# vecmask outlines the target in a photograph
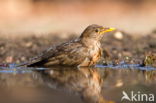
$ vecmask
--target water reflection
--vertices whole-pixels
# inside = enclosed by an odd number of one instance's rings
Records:
[[[0,95],[3,95],[2,97],[0,96],[0,102],[8,102],[17,103],[41,103],[45,102],[64,103],[82,103],[82,101],[85,103],[112,103],[113,100],[117,103],[121,103],[122,90],[128,93],[132,91],[136,92],[140,91],[142,93],[152,93],[156,95],[156,70],[141,70],[137,69],[117,68],[86,68],[73,68],[65,67],[41,68],[10,68],[0,67]],[[78,95],[71,95],[76,94]],[[125,102],[128,103],[128,101]]]
[[[71,91],[80,95],[83,101],[85,101],[85,103],[112,103],[114,102],[109,102],[104,99],[101,93],[101,89],[103,80],[102,79],[100,75],[97,70],[98,69],[92,68],[86,68],[88,67],[80,68],[78,70],[78,68],[56,67],[58,68],[54,68],[45,70],[41,70],[37,71],[40,76],[45,84],[47,84],[49,87],[54,88],[66,90]]]

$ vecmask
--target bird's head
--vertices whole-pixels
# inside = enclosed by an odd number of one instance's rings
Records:
[[[108,32],[114,31],[116,29],[114,28],[105,28],[105,27],[94,24],[90,25],[83,31],[83,32],[80,37],[81,38],[92,39],[97,40],[101,40],[103,36],[103,34],[107,33]]]

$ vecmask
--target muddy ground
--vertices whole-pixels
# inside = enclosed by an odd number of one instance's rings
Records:
[[[99,63],[107,65],[108,64],[117,64],[123,60],[128,63],[140,64],[156,66],[156,32],[153,32],[146,35],[141,35],[129,34],[121,31],[117,31],[112,33],[105,35],[102,41],[102,46],[104,50],[103,53],[103,57]],[[54,45],[77,38],[78,36],[73,35],[69,37],[64,39],[59,37],[59,35],[50,33],[48,35],[38,36],[37,36],[33,34],[31,36],[23,37],[15,37],[13,38],[9,37],[7,38],[3,37],[2,38],[3,34],[1,34],[0,43],[0,63],[19,63],[25,61],[26,61],[30,58],[35,56],[40,53],[47,48],[53,45]]]

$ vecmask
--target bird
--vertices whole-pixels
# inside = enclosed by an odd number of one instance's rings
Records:
[[[84,67],[95,66],[96,64],[99,60],[102,55],[102,49],[101,44],[100,42],[103,36],[103,34],[105,34],[108,32],[114,31],[116,29],[114,28],[110,28],[95,24],[91,24],[93,25],[90,25],[83,31],[79,37],[75,39],[58,45],[52,46],[41,53],[35,57],[30,59],[27,61],[23,63],[17,65],[17,66],[36,67],[50,67],[59,65],[60,66],[71,66]]]

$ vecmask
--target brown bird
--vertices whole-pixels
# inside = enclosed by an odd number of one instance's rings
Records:
[[[80,37],[74,40],[55,46],[53,46],[43,52],[39,55],[34,58],[33,58],[26,62],[18,65],[19,66],[38,67],[50,67],[55,65],[74,66],[92,66],[96,64],[100,58],[102,54],[102,50],[100,41],[105,33],[108,32],[115,30],[114,28],[105,28],[101,26],[93,24],[93,25],[88,26],[82,33]]]

